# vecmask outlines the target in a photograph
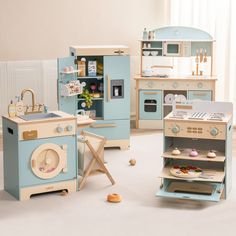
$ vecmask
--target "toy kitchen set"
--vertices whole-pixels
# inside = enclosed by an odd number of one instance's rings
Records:
[[[232,183],[232,132],[233,128],[232,121],[233,106],[232,103],[226,102],[192,101],[187,101],[180,104],[174,102],[172,112],[164,118],[164,153],[162,154],[163,162],[163,169],[160,175],[162,182],[159,190],[156,195],[159,197],[197,200],[212,201],[218,201],[222,198],[227,198],[231,189]]]
[[[35,95],[33,89],[26,89],[22,91],[21,96],[16,104],[10,103],[8,111],[9,117],[3,115],[3,146],[4,168],[4,190],[20,200],[25,200],[29,199],[31,195],[61,190],[66,190],[69,192],[75,192],[77,188],[77,142],[76,129],[77,125],[75,116],[70,115],[60,111],[48,112],[44,104],[35,104]],[[31,93],[32,97],[32,106],[26,106],[23,103],[24,93]]]
[[[65,58],[58,58],[58,101],[59,109],[70,114],[76,115],[79,111],[80,118],[87,117],[92,118],[95,122],[84,128],[79,128],[78,133],[84,130],[106,137],[107,141],[105,147],[119,147],[126,150],[130,144],[130,67],[129,48],[126,46],[113,45],[95,46],[70,46],[70,56]],[[77,83],[82,89],[82,93],[65,93],[66,89],[70,87],[69,83]]]
[[[214,41],[211,35],[202,30],[188,27],[175,27],[171,26],[160,28],[148,33],[145,29],[143,33],[143,38],[140,42],[141,66],[140,74],[134,78],[136,82],[136,128],[153,129],[163,129],[163,118],[172,111],[172,101],[182,102],[189,100],[198,100],[215,101],[215,87],[216,79],[213,75],[213,49]]]

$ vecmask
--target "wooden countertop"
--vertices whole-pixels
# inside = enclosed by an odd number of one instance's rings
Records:
[[[149,76],[151,77],[145,76],[137,75],[133,78],[136,80],[193,80],[198,81],[202,80],[206,81],[206,80],[210,81],[214,80],[215,81],[217,80],[216,76],[190,76],[192,75],[186,76],[177,76],[179,75],[167,77],[165,78],[161,77]]]
[[[75,116],[65,113],[61,111],[50,111],[47,113],[53,113],[60,116],[60,117],[47,118],[43,119],[28,120],[28,121],[21,118],[17,116],[13,117],[11,117],[3,116],[3,118],[11,121],[19,125],[29,124],[38,123],[45,123],[58,121],[67,120],[75,120],[76,118]]]

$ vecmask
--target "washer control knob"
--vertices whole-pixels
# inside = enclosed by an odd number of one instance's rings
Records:
[[[175,134],[177,134],[180,130],[179,126],[177,125],[176,125],[172,127],[171,131]]]
[[[176,89],[178,87],[178,83],[176,82],[175,81],[172,85],[172,87]]]
[[[210,130],[210,134],[213,136],[217,136],[219,132],[219,130],[215,127]]]
[[[66,131],[70,131],[69,132],[73,130],[73,126],[72,125],[68,125],[66,128]]]
[[[56,130],[58,133],[62,133],[63,132],[63,128],[60,126],[59,125],[56,129]]]

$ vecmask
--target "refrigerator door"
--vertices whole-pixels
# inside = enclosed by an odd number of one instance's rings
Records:
[[[77,80],[77,70],[75,62],[75,57],[73,56],[69,56],[71,57],[59,58],[57,59],[58,67],[57,65],[58,71],[58,97],[58,109],[67,113],[75,115],[75,111],[78,109],[75,109],[77,105],[77,96],[62,96],[61,92],[62,90],[62,85],[68,83],[68,82],[73,80]]]
[[[129,119],[130,115],[130,56],[104,56],[104,119]]]

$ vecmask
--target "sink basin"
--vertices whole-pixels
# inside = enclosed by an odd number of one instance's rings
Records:
[[[22,119],[26,121],[36,120],[47,119],[56,118],[61,117],[61,116],[54,113],[37,113],[35,114],[31,114],[19,116]]]

